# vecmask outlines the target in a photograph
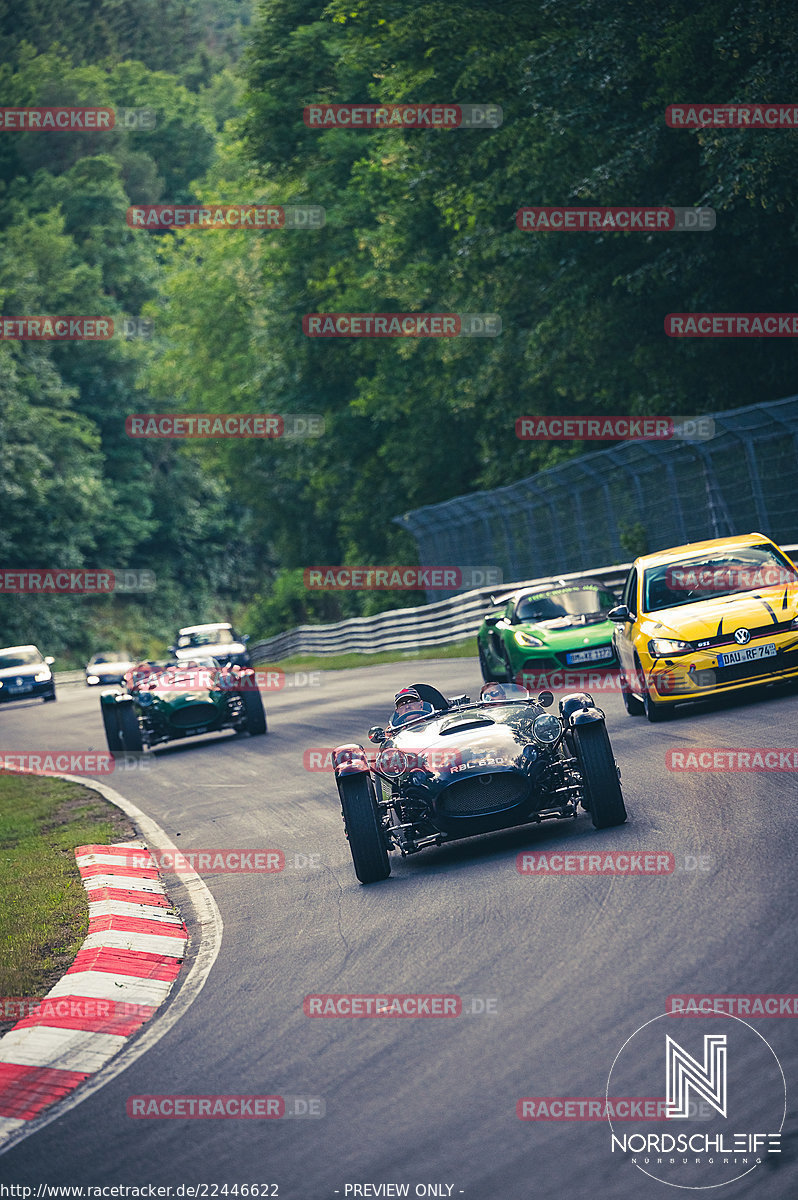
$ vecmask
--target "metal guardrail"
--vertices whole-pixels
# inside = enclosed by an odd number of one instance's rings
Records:
[[[323,625],[305,625],[250,645],[250,652],[255,662],[275,662],[296,654],[331,655],[355,651],[366,654],[397,650],[408,652],[476,637],[482,617],[490,605],[490,595],[507,596],[520,587],[534,587],[560,580],[569,581],[588,577],[602,582],[612,590],[618,590],[626,578],[631,562],[611,566],[517,581],[496,587],[478,589],[427,605],[388,611],[368,617],[351,618],[335,624]],[[781,547],[794,559],[798,550],[798,543]]]
[[[391,650],[410,651],[475,637],[483,614],[490,605],[490,595],[505,596],[520,587],[536,586],[562,579],[566,581],[587,577],[597,579],[614,589],[624,581],[630,563],[478,589],[427,605],[388,611],[367,617],[351,618],[331,625],[304,625],[287,632],[250,645],[253,661],[274,662],[297,654],[330,655],[350,652],[373,653]]]

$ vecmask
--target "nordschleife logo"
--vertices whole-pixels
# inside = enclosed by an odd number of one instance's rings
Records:
[[[696,1022],[666,1012],[639,1027],[618,1050],[607,1080],[606,1097],[624,1095],[648,1096],[663,1101],[652,1110],[665,1115],[613,1124],[610,1115],[610,1154],[623,1170],[628,1162],[645,1174],[669,1186],[698,1190],[720,1187],[750,1173],[766,1162],[778,1166],[781,1149],[781,1132],[786,1115],[786,1085],[783,1069],[772,1047],[751,1024],[715,1009]],[[767,1180],[762,1180],[763,1193],[767,1194]]]

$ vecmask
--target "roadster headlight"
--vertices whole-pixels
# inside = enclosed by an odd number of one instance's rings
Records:
[[[693,648],[690,643],[680,640],[673,640],[661,638],[654,638],[649,640],[648,645],[649,654],[654,658],[691,652]]]
[[[545,644],[541,639],[523,631],[518,631],[513,635],[517,644],[523,647],[541,647]]]
[[[408,764],[407,756],[401,751],[396,749],[388,749],[381,752],[377,759],[376,768],[379,772],[390,778],[398,778],[407,770]]]
[[[35,677],[35,682],[43,682],[48,680],[51,678],[51,674],[48,669],[47,670],[36,673]]]
[[[139,692],[137,698],[138,702],[141,706],[145,707],[153,703],[156,697],[150,692]]]
[[[552,714],[541,714],[533,721],[532,732],[535,740],[544,745],[552,745],[558,740],[562,732],[562,725],[558,718]]]

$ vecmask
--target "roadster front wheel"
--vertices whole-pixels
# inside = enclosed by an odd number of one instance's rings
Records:
[[[260,693],[256,691],[242,692],[246,723],[246,731],[253,736],[267,733],[267,726],[266,715]]]
[[[116,711],[116,707],[102,705],[101,708],[102,717],[109,751],[114,752],[124,749],[120,734]]]
[[[117,717],[123,750],[134,752],[139,752],[143,750],[143,740],[140,726],[132,703],[116,704],[115,709]]]
[[[368,774],[362,773],[357,775],[341,776],[337,782],[342,808],[345,828],[357,877],[361,883],[366,884],[384,880],[390,875],[391,867],[379,819],[373,784]]]
[[[573,730],[576,750],[580,766],[590,814],[594,828],[600,829],[622,824],[627,818],[617,770],[605,725],[603,721],[577,726]]]

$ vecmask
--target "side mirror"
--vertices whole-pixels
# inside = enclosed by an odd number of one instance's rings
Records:
[[[46,656],[44,659],[45,664],[49,666],[53,664],[55,660],[53,656]]]
[[[250,639],[250,635],[243,635],[239,640],[243,643],[247,643]]]
[[[539,693],[537,703],[544,707],[550,707],[554,701],[554,696],[552,692],[548,690],[544,690]]]
[[[170,654],[175,655],[178,648],[174,645],[170,645],[167,649]]]
[[[368,735],[369,739],[372,743],[379,744],[383,743],[386,739],[386,734],[384,728],[379,726],[373,726],[368,731]]]
[[[627,606],[622,604],[612,609],[607,613],[607,617],[614,622],[623,623],[628,621],[631,619],[631,615]]]

